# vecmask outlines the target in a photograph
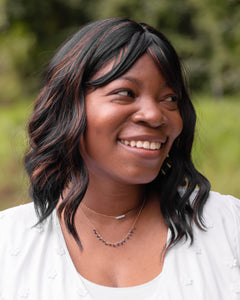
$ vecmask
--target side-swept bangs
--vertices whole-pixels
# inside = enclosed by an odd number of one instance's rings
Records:
[[[145,53],[149,54],[159,68],[165,79],[168,86],[181,98],[183,86],[184,87],[181,70],[178,57],[175,51],[163,34],[144,24],[137,24],[130,22],[122,24],[115,32],[110,32],[101,42],[96,50],[85,71],[88,75],[88,79],[85,83],[87,86],[98,87],[109,83],[122,75]],[[114,58],[115,62],[112,69],[97,79],[91,80],[94,75],[105,65]],[[119,35],[115,34],[118,32]]]

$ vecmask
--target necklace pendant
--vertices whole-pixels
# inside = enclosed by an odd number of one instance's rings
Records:
[[[125,218],[126,215],[124,214],[116,217],[114,218],[117,220],[124,218]]]

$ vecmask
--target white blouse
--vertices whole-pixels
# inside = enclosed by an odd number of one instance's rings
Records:
[[[20,299],[33,300],[75,300],[79,299],[90,300],[112,299],[117,300],[209,300],[240,300],[240,201],[230,196],[224,196],[212,191],[204,209],[204,219],[208,229],[205,233],[194,226],[194,232],[195,240],[192,246],[187,243],[182,242],[173,247],[166,255],[162,272],[153,280],[144,284],[132,287],[118,288],[100,286],[85,279],[77,272],[72,262],[65,243],[57,216],[55,211],[43,224],[33,227],[37,219],[32,203],[7,210],[0,213],[0,300],[16,300]]]

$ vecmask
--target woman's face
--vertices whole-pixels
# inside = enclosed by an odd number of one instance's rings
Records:
[[[162,75],[152,59],[148,54],[144,54],[126,73],[115,80],[104,86],[88,92],[85,97],[87,118],[87,127],[84,135],[81,141],[80,150],[89,172],[90,177],[95,176],[105,180],[109,180],[129,184],[139,184],[148,183],[154,180],[158,174],[165,158],[169,152],[174,141],[181,132],[182,128],[182,119],[179,112],[175,93],[167,85]],[[110,62],[94,76],[94,79],[104,75],[112,68],[113,64]]]

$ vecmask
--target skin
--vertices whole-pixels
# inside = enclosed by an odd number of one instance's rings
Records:
[[[87,92],[86,97],[87,128],[80,144],[80,150],[89,172],[89,186],[82,202],[88,207],[100,213],[108,215],[119,215],[141,204],[144,196],[144,185],[155,179],[174,141],[181,132],[182,128],[182,122],[174,92],[168,87],[164,78],[152,59],[148,54],[144,54],[124,75],[104,86]],[[163,220],[159,206],[159,198],[151,193],[146,200],[146,204],[136,224],[137,229],[129,241],[123,246],[115,248],[106,246],[97,239],[91,231],[94,225],[107,241],[117,241],[122,239],[124,234],[129,231],[136,217],[138,209],[135,210],[125,218],[119,221],[99,215],[85,209],[81,204],[76,215],[76,225],[83,247],[83,251],[79,250],[74,240],[68,233],[63,222],[61,222],[64,237],[70,254],[77,271],[89,280],[102,285],[118,287],[139,285],[153,279],[162,271],[164,258],[161,254],[167,239],[167,229]],[[158,142],[162,146],[157,150],[153,150],[131,147],[122,143],[122,140]],[[96,74],[95,78],[102,76],[112,68],[113,64],[110,62]]]

